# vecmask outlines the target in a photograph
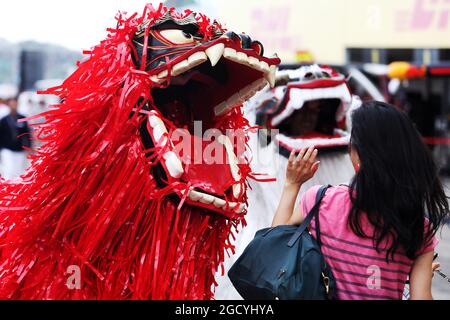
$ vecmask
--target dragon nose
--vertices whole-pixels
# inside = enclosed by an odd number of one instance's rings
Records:
[[[263,47],[261,43],[257,41],[253,41],[250,36],[249,36],[245,34],[238,34],[234,32],[226,32],[225,36],[232,40],[236,43],[239,43],[243,50],[255,50],[258,55],[262,56],[264,53]]]

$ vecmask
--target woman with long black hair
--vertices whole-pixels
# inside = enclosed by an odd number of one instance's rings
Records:
[[[435,235],[449,214],[448,200],[438,176],[438,171],[430,153],[408,116],[391,105],[379,102],[368,102],[353,113],[350,151],[352,162],[356,172],[350,186],[338,186],[328,189],[320,207],[319,215],[322,245],[322,251],[337,281],[337,299],[401,299],[406,280],[410,278],[410,299],[431,299],[432,260],[437,242]],[[317,151],[312,147],[307,150],[301,150],[298,156],[291,154],[287,170],[285,188],[272,225],[300,224],[313,206],[319,186],[311,188],[303,195],[299,206],[294,209],[297,196],[302,184],[312,178],[321,164],[316,161]],[[315,237],[314,222],[310,227]]]

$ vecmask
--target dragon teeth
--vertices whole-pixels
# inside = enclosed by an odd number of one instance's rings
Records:
[[[201,193],[194,191],[190,191],[188,196],[189,196],[190,199],[197,202],[201,199],[202,199],[203,195]]]
[[[174,66],[171,72],[173,76],[178,76],[195,67],[209,60],[212,66],[215,67],[222,57],[232,61],[252,68],[262,73],[263,78],[258,80],[244,88],[216,106],[214,109],[216,116],[222,115],[230,109],[243,103],[250,98],[267,83],[273,88],[276,82],[276,65],[269,65],[266,61],[261,61],[256,57],[250,56],[245,53],[232,48],[226,47],[225,43],[218,43],[206,49],[205,52],[199,51],[193,54],[186,60],[182,61]],[[164,78],[168,77],[168,71],[164,70],[156,76],[152,76],[151,79],[154,82],[161,83]],[[278,58],[276,54],[272,58]]]
[[[213,203],[216,208],[222,208],[226,205],[226,201],[223,200],[218,198],[215,198]]]
[[[239,214],[243,213],[245,209],[245,205],[243,204],[235,203],[231,203],[230,206],[232,210]]]
[[[261,61],[259,64],[259,66],[257,68],[261,71],[265,73],[265,74],[270,72],[270,67],[267,62]]]
[[[239,169],[237,156],[235,155],[234,150],[233,144],[227,136],[222,135],[218,137],[218,142],[223,145],[224,145],[227,155],[228,161],[230,166],[230,170],[235,181],[240,181],[242,177],[240,173],[240,169]]]
[[[208,60],[208,58],[205,52],[200,51],[195,53],[188,58],[188,61],[189,69],[193,68],[203,63]]]
[[[163,145],[166,145],[168,140],[167,138],[168,136],[168,132],[164,123],[158,116],[154,115],[150,115],[148,120],[151,127],[152,127],[152,131],[151,133],[155,142],[160,143]],[[164,140],[161,139],[164,138]]]
[[[149,117],[149,121],[150,125],[154,128],[160,126],[165,128],[164,122],[157,116],[155,115],[150,115]]]
[[[237,51],[235,49],[229,48],[225,48],[223,55],[226,58],[233,61],[237,61]]]
[[[242,189],[241,184],[236,184],[232,186],[233,190],[233,194],[234,198],[238,199],[241,195],[242,193]]]
[[[165,160],[165,164],[168,171],[171,176],[171,177],[179,179],[184,173],[184,171],[181,160],[178,157],[174,152],[171,151],[164,154],[163,159]]]
[[[158,78],[158,76],[154,75],[150,77],[150,80],[155,83],[160,84],[163,82],[162,79]]]
[[[260,62],[257,58],[253,57],[249,57],[248,59],[249,65],[253,67],[254,68],[259,68],[260,64]]]
[[[225,46],[223,43],[219,43],[209,48],[205,51],[206,56],[208,57],[211,63],[212,67],[216,66],[218,62],[219,62],[223,55],[224,54]]]
[[[218,116],[224,114],[228,109],[229,104],[227,102],[229,101],[225,101],[216,106],[214,110],[215,110],[215,114]]]
[[[222,115],[231,108],[243,103],[247,100],[255,95],[257,91],[263,88],[266,84],[266,79],[259,79],[254,82],[235,94],[227,100],[221,103],[214,108],[215,114],[218,116]]]
[[[213,205],[219,209],[228,209],[234,211],[239,214],[244,212],[246,208],[245,204],[241,203],[231,202],[227,202],[224,200],[213,196],[208,194],[190,190],[188,194],[189,199],[195,202],[199,202],[204,204]],[[184,195],[187,191],[185,190],[180,192]]]
[[[188,60],[185,60],[175,65],[172,70],[172,76],[177,76],[185,72],[190,69],[189,63]]]
[[[275,87],[276,77],[276,66],[271,66],[270,68],[270,72],[265,74],[265,78],[268,82],[270,84],[271,88],[273,88]]]
[[[252,67],[252,68],[257,70],[263,73],[265,78],[272,88],[275,86],[276,67],[275,65],[269,66],[268,62],[261,61],[257,58],[252,56],[248,56],[246,53],[237,51],[231,48],[224,48],[223,56],[227,59],[237,63]],[[278,56],[274,54],[273,58],[278,58]]]
[[[168,72],[167,70],[163,70],[165,71],[160,72],[157,77],[160,79],[166,78],[168,76]]]
[[[242,64],[248,64],[248,55],[242,52],[238,52],[237,55],[237,62],[241,63]]]
[[[212,196],[207,194],[202,194],[202,198],[198,201],[205,204],[213,204],[215,199],[216,198]]]
[[[158,126],[153,128],[153,136],[155,140],[155,141],[160,142],[162,137],[163,137],[168,134],[166,128]]]

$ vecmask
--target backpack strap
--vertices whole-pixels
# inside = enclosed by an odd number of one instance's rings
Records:
[[[328,186],[324,186],[320,188],[316,196],[316,203],[318,203],[319,205],[315,213],[315,226],[316,236],[316,240],[320,248],[322,247],[321,235],[320,226],[319,210],[320,204],[327,190],[331,187],[329,184]]]
[[[323,186],[318,190],[316,198],[316,202],[314,206],[310,211],[302,224],[300,225],[295,233],[287,244],[289,247],[293,247],[297,241],[303,233],[311,223],[312,220],[315,216],[316,220],[316,227],[317,241],[321,247],[319,221],[318,217],[320,205],[323,198],[326,192],[330,186]]]

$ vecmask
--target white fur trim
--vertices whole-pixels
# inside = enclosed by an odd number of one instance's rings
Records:
[[[304,148],[308,148],[314,146],[317,148],[329,147],[340,146],[344,146],[349,144],[350,140],[350,134],[344,131],[339,129],[335,129],[335,133],[342,136],[338,138],[323,138],[301,139],[297,139],[288,137],[282,134],[277,135],[275,139],[281,145],[291,150],[299,150]]]
[[[274,128],[290,116],[297,110],[301,109],[305,102],[323,99],[337,99],[341,100],[341,104],[336,114],[336,119],[339,123],[344,118],[351,105],[352,97],[350,92],[345,83],[335,87],[309,89],[291,88],[289,93],[290,99],[282,113],[272,119],[271,124]]]

